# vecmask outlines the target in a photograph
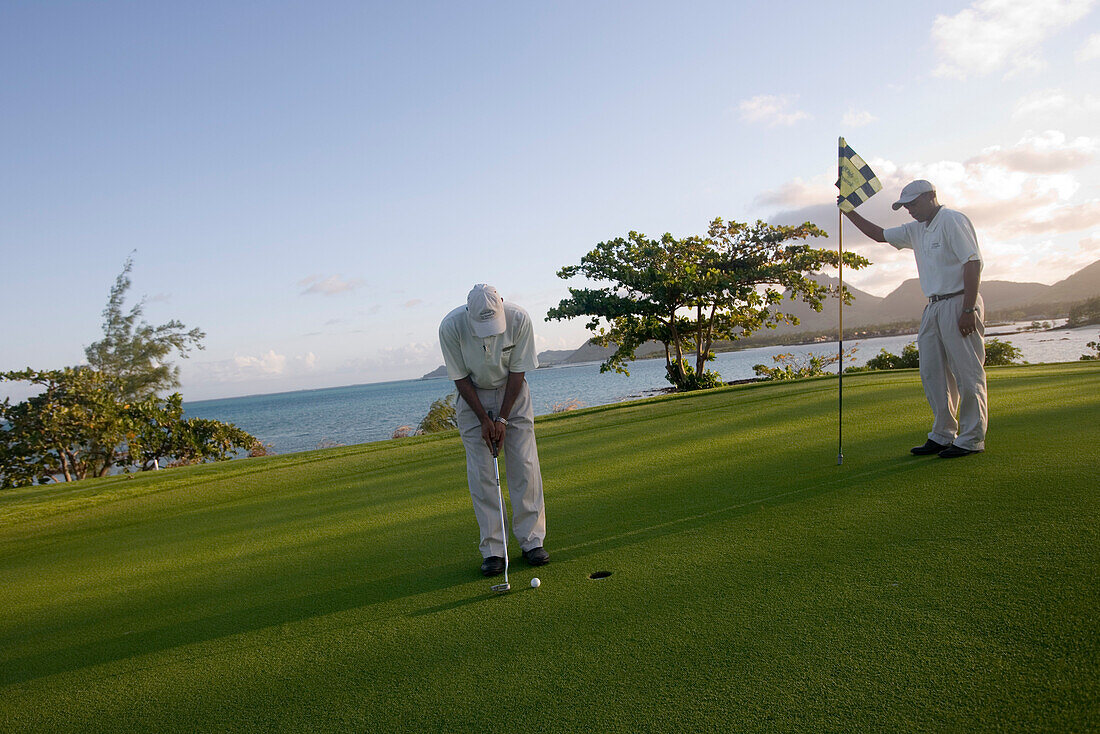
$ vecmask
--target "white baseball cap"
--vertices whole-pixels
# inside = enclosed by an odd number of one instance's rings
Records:
[[[897,210],[905,204],[910,203],[922,194],[930,192],[935,193],[935,188],[929,181],[921,179],[910,182],[902,189],[899,199],[892,206],[892,210]]]
[[[476,284],[469,294],[467,301],[467,315],[474,333],[478,338],[485,338],[503,333],[506,329],[506,323],[502,298],[494,287],[484,284]]]

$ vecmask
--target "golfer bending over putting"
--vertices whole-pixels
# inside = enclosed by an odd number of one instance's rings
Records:
[[[460,398],[456,406],[456,418],[466,453],[468,486],[480,531],[481,573],[492,577],[505,571],[506,528],[501,527],[501,512],[493,460],[500,448],[504,450],[512,512],[512,527],[528,564],[538,566],[548,563],[550,554],[543,548],[545,533],[544,496],[533,425],[534,412],[524,373],[538,367],[531,319],[523,308],[503,301],[495,288],[480,283],[469,292],[467,305],[456,308],[443,319],[439,331],[439,340],[449,378],[454,380]]]
[[[893,209],[905,208],[914,221],[898,227],[883,229],[854,212],[846,212],[848,217],[863,234],[876,241],[887,243],[899,249],[912,249],[915,255],[920,285],[929,302],[924,310],[918,334],[919,370],[926,396],[933,412],[933,425],[925,444],[910,449],[914,455],[938,454],[940,458],[955,458],[983,451],[988,419],[983,315],[984,309],[979,290],[982,259],[973,225],[965,214],[939,205],[933,185],[925,180],[914,180],[904,187]]]

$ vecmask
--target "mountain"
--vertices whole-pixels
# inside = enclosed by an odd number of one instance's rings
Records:
[[[992,318],[1019,320],[1049,318],[1059,313],[1065,314],[1069,306],[1100,295],[1100,259],[1063,280],[1049,286],[1039,283],[989,280],[981,283],[980,291],[987,310]],[[849,285],[845,286],[854,296],[853,304],[844,306],[844,329],[862,327],[886,327],[896,324],[917,324],[927,300],[920,289],[919,279],[908,279],[885,297],[878,297]],[[837,327],[838,310],[836,298],[829,298],[819,313],[801,301],[787,302],[784,309],[798,317],[799,325],[782,325],[773,330],[764,330],[743,342],[744,346],[751,346],[761,338],[806,333],[833,333]],[[603,361],[612,353],[612,349],[597,347],[587,341],[563,362],[568,363]],[[636,352],[639,358],[656,356],[663,353],[663,344],[649,341]],[[836,286],[838,279],[818,274],[815,278],[821,284]],[[715,344],[716,349],[727,348],[729,343]]]
[[[1020,320],[1046,318],[1065,313],[1070,305],[1100,296],[1100,259],[1061,281],[1049,286],[1039,283],[989,280],[981,283],[980,292],[990,318]],[[917,324],[927,302],[916,279],[908,279],[885,297],[879,297],[849,286],[845,286],[854,296],[853,304],[844,306],[844,329],[862,327],[886,327],[896,324]],[[819,313],[800,300],[785,304],[785,310],[799,318],[799,325],[782,325],[773,330],[765,330],[744,342],[744,346],[752,346],[756,338],[809,333],[833,333],[837,327],[838,310],[836,298],[829,298]],[[544,352],[538,355],[541,366],[604,361],[611,355],[613,349],[595,346],[589,341],[574,351],[562,350]],[[648,342],[635,351],[638,359],[663,355],[664,347],[660,342]],[[815,278],[821,284],[836,286],[838,279],[818,274]],[[423,378],[446,377],[446,369],[441,366]],[[728,341],[715,345],[716,349],[728,348]]]

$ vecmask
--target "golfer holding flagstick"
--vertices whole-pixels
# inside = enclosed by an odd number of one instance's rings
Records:
[[[451,311],[440,324],[439,339],[448,375],[455,383],[459,396],[456,406],[456,419],[466,453],[468,486],[480,532],[481,572],[485,577],[504,573],[507,538],[495,469],[497,452],[503,447],[512,509],[512,530],[529,565],[539,566],[549,562],[549,554],[543,547],[545,535],[545,512],[542,481],[534,432],[534,413],[525,373],[538,367],[531,320],[525,309],[504,301],[494,287],[479,283],[468,294],[467,304]]]

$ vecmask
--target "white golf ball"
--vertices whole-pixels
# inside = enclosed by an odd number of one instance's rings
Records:
[[[539,578],[536,577],[531,579],[531,587],[534,588],[538,588],[541,584],[541,582]]]

